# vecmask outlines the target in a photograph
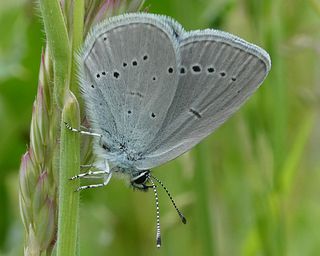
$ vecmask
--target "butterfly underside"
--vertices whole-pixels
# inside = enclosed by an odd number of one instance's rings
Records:
[[[271,67],[270,57],[264,50],[237,37],[224,32],[211,29],[186,32],[179,23],[165,16],[142,13],[134,13],[114,17],[96,26],[88,36],[79,57],[80,70],[79,74],[83,96],[87,107],[87,115],[93,132],[80,131],[67,125],[70,130],[96,137],[94,148],[97,158],[96,163],[88,166],[99,170],[81,173],[70,179],[103,177],[103,183],[81,186],[77,190],[101,187],[107,185],[113,173],[123,173],[127,175],[132,186],[141,190],[153,189],[156,205],[156,239],[157,247],[161,246],[159,202],[156,183],[162,186],[169,197],[181,220],[185,225],[186,219],[178,208],[169,192],[162,182],[151,174],[150,169],[169,161],[189,150],[225,122],[254,92],[264,80]]]
[[[81,85],[91,126],[98,133],[102,135],[102,142],[96,143],[96,153],[118,166],[144,170],[158,166],[175,158],[189,150],[221,125],[242,105],[264,80],[271,67],[269,55],[262,49],[228,33],[215,30],[207,30],[186,32],[178,23],[167,17],[153,14],[138,13],[119,16],[97,26],[89,36],[80,57],[81,71]],[[102,148],[100,143],[108,145]]]

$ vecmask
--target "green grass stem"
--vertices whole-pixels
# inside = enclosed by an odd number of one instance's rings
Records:
[[[78,229],[79,223],[79,193],[74,192],[79,185],[79,181],[70,181],[69,178],[77,174],[79,170],[80,162],[80,141],[79,134],[71,131],[65,128],[65,122],[69,123],[72,127],[79,128],[80,122],[79,106],[77,101],[71,93],[67,100],[62,113],[61,130],[60,166],[59,181],[59,202],[58,225],[57,256],[76,255],[78,250],[77,247],[77,240],[79,228]]]
[[[54,74],[54,97],[58,106],[62,109],[64,104],[67,88],[69,87],[70,67],[70,62],[71,58],[70,53],[70,47],[66,25],[62,11],[60,5],[60,1],[56,0],[40,0],[40,7],[41,11],[48,44],[51,57],[52,62],[53,60]]]
[[[72,44],[72,61],[71,74],[70,87],[72,91],[79,100],[80,95],[79,94],[79,88],[77,76],[77,65],[76,61],[77,53],[81,47],[83,42],[83,37],[84,37],[83,33],[84,29],[84,11],[85,7],[84,4],[84,0],[76,0],[78,1],[74,1],[73,11],[73,15]]]

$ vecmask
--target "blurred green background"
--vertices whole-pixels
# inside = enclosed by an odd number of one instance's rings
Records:
[[[270,74],[264,84],[245,106],[223,126],[194,149],[176,160],[154,170],[154,174],[166,184],[188,221],[187,225],[182,225],[163,189],[159,189],[163,246],[160,250],[155,248],[155,206],[153,193],[144,193],[130,190],[122,180],[113,179],[104,189],[81,192],[80,245],[81,255],[217,255],[221,256],[238,255],[288,255],[292,256],[311,255],[320,255],[320,88],[320,0],[239,0],[147,0],[145,5],[150,12],[166,14],[175,18],[187,29],[213,27],[233,33],[263,47],[270,53],[273,65]],[[23,227],[20,219],[18,197],[18,171],[21,157],[29,141],[29,129],[33,102],[36,94],[41,50],[44,44],[43,29],[35,1],[25,0],[1,0],[0,5],[0,229],[0,255],[23,255]]]

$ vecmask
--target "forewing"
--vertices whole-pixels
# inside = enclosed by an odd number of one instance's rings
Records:
[[[180,40],[181,65],[180,70],[178,88],[165,120],[155,139],[151,143],[142,160],[136,163],[139,169],[148,169],[162,164],[175,158],[193,147],[217,128],[231,116],[242,105],[264,80],[271,66],[269,55],[262,49],[230,34],[214,30],[187,32]]]
[[[179,59],[178,45],[173,30],[165,21],[162,16],[147,14],[128,14],[110,20],[98,26],[91,34],[86,42],[81,58],[83,63],[82,74],[82,88],[87,105],[89,117],[94,128],[104,135],[104,139],[110,144],[124,149],[130,154],[139,154],[157,135],[166,116],[176,91],[178,82],[178,75],[177,70]]]

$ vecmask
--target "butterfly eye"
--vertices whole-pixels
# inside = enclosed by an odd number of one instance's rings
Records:
[[[142,172],[138,175],[136,177],[132,178],[131,183],[140,184],[144,184],[146,181],[148,177],[149,173],[149,171],[144,171]]]

